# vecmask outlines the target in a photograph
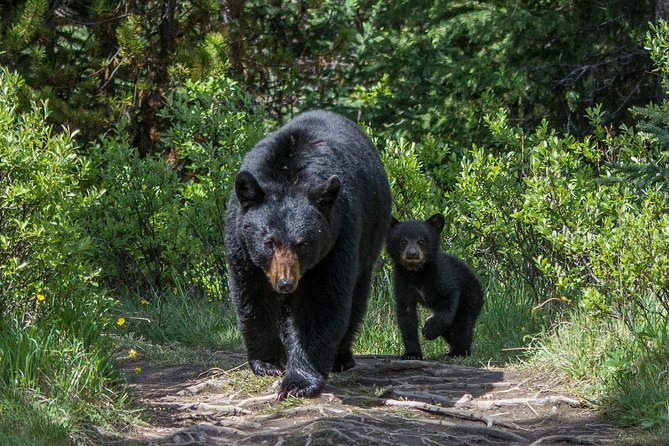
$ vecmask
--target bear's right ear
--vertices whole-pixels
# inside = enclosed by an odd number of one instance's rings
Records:
[[[243,210],[246,210],[255,205],[259,204],[265,198],[265,193],[262,189],[253,175],[247,171],[240,171],[235,179],[235,192],[238,200]]]
[[[445,223],[445,218],[442,214],[438,213],[433,215],[426,220],[426,222],[434,228],[437,234],[441,233],[444,227]]]
[[[394,217],[392,217],[392,220],[390,226],[392,228],[398,224],[401,223],[399,222],[401,221]]]
[[[325,181],[312,187],[308,192],[308,198],[310,202],[324,214],[328,214],[334,205],[335,202],[339,195],[341,188],[341,181],[338,176],[332,175]]]

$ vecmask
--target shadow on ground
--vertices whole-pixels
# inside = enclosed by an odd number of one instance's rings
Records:
[[[394,357],[370,356],[356,358],[357,366],[345,372],[332,375],[322,395],[314,399],[291,399],[275,402],[277,379],[254,378],[239,355],[231,354],[226,368],[204,370],[193,365],[181,366],[142,364],[142,372],[136,376],[129,364],[128,371],[135,398],[146,411],[147,424],[131,427],[125,436],[101,439],[101,444],[128,445],[270,445],[499,445],[612,444],[616,433],[613,427],[599,418],[583,401],[552,391],[549,379],[510,369],[470,368],[437,361],[401,361]]]

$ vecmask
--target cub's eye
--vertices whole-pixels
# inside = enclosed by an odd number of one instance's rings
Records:
[[[423,239],[419,239],[418,241],[418,245],[421,246],[425,245],[424,244],[424,240]]]
[[[298,238],[294,243],[294,247],[297,248],[303,247],[307,245],[307,243],[304,238]]]
[[[274,240],[270,239],[268,239],[264,241],[264,246],[269,249],[273,249],[274,245]]]
[[[403,247],[407,245],[408,241],[406,239],[402,239],[400,243]]]

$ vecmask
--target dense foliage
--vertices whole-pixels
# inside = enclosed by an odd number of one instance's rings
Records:
[[[46,104],[31,103],[30,112],[21,112],[19,98],[27,87],[18,76],[2,68],[0,75],[0,415],[0,444],[22,444],[21,431],[36,429],[55,437],[71,435],[64,427],[76,432],[82,421],[100,420],[123,396],[113,394],[109,387],[114,378],[110,352],[113,346],[104,336],[111,321],[111,298],[95,284],[96,266],[89,261],[91,239],[84,234],[75,214],[95,196],[94,190],[82,194],[78,185],[89,167],[77,154],[70,134],[56,131],[46,123]]]
[[[177,285],[190,289],[200,296],[205,292],[221,297],[224,288],[225,266],[223,255],[223,216],[232,182],[244,152],[258,139],[262,127],[251,109],[250,99],[243,94],[236,83],[226,78],[210,78],[200,81],[189,81],[173,90],[159,116],[168,124],[160,141],[162,151],[169,153],[168,157],[153,155],[141,156],[137,148],[132,145],[124,122],[88,150],[93,166],[94,181],[103,192],[100,197],[92,202],[81,217],[87,233],[93,242],[89,249],[102,270],[102,278],[112,288],[142,291],[170,289]]]
[[[142,311],[150,326],[136,332],[141,336],[197,343],[207,330],[227,331],[220,342],[235,342],[230,313],[222,324],[215,311],[228,311],[222,220],[233,176],[245,151],[264,133],[303,109],[327,106],[363,123],[377,143],[390,179],[396,218],[423,218],[436,211],[446,214],[445,248],[469,260],[487,284],[489,305],[498,313],[483,313],[481,333],[527,344],[526,334],[534,335],[535,358],[552,373],[591,383],[589,395],[631,425],[660,429],[669,424],[668,358],[669,320],[669,195],[669,102],[662,99],[669,89],[669,25],[654,21],[655,2],[548,0],[413,1],[354,0],[281,1],[153,0],[145,2],[96,0],[70,1],[27,0],[0,4],[0,331],[0,443],[60,444],[92,422],[101,423],[123,398],[112,364],[112,336],[134,325],[126,311]],[[388,296],[390,276],[382,270],[375,279],[376,295]],[[209,306],[202,320],[193,321],[190,311]],[[399,342],[375,335],[375,347]],[[15,424],[34,434],[16,434]],[[372,304],[389,305],[379,297]]]

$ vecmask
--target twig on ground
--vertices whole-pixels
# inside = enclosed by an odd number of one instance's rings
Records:
[[[466,425],[464,424],[432,419],[420,417],[408,421],[421,425],[431,424],[449,428],[450,429],[464,431],[471,434],[480,435],[497,438],[508,441],[512,441],[520,443],[526,443],[527,439],[520,435],[512,432],[508,432],[495,427]],[[406,418],[398,417],[405,421],[407,421]]]
[[[551,436],[543,437],[533,442],[528,446],[536,446],[547,443],[552,443],[563,442],[581,445],[594,445],[598,444],[590,440],[579,437],[575,437],[563,435],[553,435]]]
[[[414,401],[404,401],[392,399],[383,399],[383,404],[390,406],[405,407],[413,408],[432,413],[473,421],[477,421],[485,423],[488,427],[492,427],[494,425],[520,430],[521,428],[514,423],[499,420],[495,420],[483,414],[466,412],[459,410],[451,409],[422,402]]]

